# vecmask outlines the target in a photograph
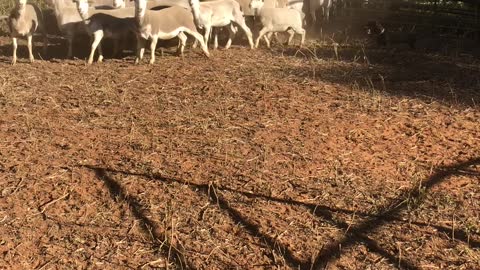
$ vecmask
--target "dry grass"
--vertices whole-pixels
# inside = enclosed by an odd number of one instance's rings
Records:
[[[0,15],[8,15],[10,10],[15,6],[15,1],[17,0],[3,0],[0,4]],[[43,0],[29,0],[29,3],[34,3],[40,6],[41,7],[45,7],[46,5],[45,1]]]
[[[341,48],[336,61],[332,49],[313,45],[307,51],[277,47],[273,51],[238,49],[214,52],[212,59],[206,60],[197,52],[189,52],[184,60],[168,55],[152,66],[132,66],[131,59],[110,61],[87,68],[82,61],[40,62],[9,67],[7,57],[0,57],[0,172],[0,252],[6,268],[64,268],[149,269],[153,268],[246,269],[308,269],[326,265],[328,269],[390,269],[401,268],[434,269],[479,269],[480,245],[480,195],[479,124],[478,60],[409,53]]]
[[[14,6],[15,5],[15,1],[13,0],[8,0],[6,1],[2,1],[0,4],[0,14],[3,15],[8,15],[10,11]]]

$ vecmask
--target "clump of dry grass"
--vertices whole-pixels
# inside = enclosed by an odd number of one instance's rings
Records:
[[[0,2],[0,15],[8,15],[11,9],[15,6],[15,1],[17,0],[4,0]],[[43,8],[47,5],[46,4],[44,0],[28,0],[28,3],[34,3],[38,5],[42,8]]]
[[[15,5],[15,1],[13,0],[5,0],[7,1],[2,1],[0,4],[0,15],[4,15],[8,16],[10,11]]]

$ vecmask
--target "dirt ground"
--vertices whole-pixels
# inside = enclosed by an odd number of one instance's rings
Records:
[[[214,51],[208,60],[197,51],[188,50],[184,60],[168,53],[153,65],[132,65],[133,58],[106,59],[104,63],[86,66],[84,59],[63,60],[64,46],[51,44],[49,57],[31,65],[25,62],[26,49],[21,45],[19,65],[10,66],[10,40],[1,38],[0,48],[0,269],[396,269],[480,269],[480,60],[464,55],[450,57],[384,49],[340,48],[338,60],[330,47],[310,45],[307,49],[282,48],[250,50],[243,47]]]

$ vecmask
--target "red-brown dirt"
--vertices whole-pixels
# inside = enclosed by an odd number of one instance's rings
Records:
[[[9,39],[0,39],[0,248],[0,269],[151,269],[155,268],[202,269],[480,269],[480,85],[478,60],[463,55],[456,58],[386,50],[340,49],[340,60],[334,60],[332,50],[326,47],[303,49],[248,50],[244,47],[215,51],[208,60],[197,51],[188,51],[184,60],[168,54],[158,59],[155,65],[132,65],[133,59],[106,59],[104,63],[86,66],[84,60],[62,60],[58,47],[49,48],[54,57],[28,65],[22,48],[19,65],[10,66]]]

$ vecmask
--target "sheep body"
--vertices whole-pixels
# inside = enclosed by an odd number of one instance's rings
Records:
[[[91,10],[87,0],[77,0],[77,6],[78,12],[86,26],[88,33],[93,36],[93,40],[90,53],[88,60],[88,64],[92,64],[95,52],[97,48],[99,53],[98,62],[103,61],[103,54],[100,42],[101,42],[104,37],[113,38],[115,42],[115,54],[118,49],[118,41],[121,39],[125,39],[128,33],[135,33],[136,29],[134,17],[134,8],[129,8],[106,10],[99,11],[91,15],[88,14]]]
[[[313,24],[315,24],[317,20],[316,15],[316,11],[320,9],[321,9],[324,20],[328,21],[329,20],[330,12],[331,7],[332,9],[333,0],[310,0],[309,3],[309,11]]]
[[[34,4],[27,4],[25,0],[18,0],[16,6],[12,9],[9,17],[8,18],[8,25],[10,33],[12,39],[13,53],[12,64],[16,64],[17,58],[17,49],[18,45],[17,41],[18,37],[27,37],[27,43],[29,54],[29,59],[32,64],[34,62],[33,49],[32,50],[33,44],[32,43],[33,35],[37,30],[41,31],[43,38],[43,50],[46,54],[47,46],[47,38],[43,20],[43,15],[40,9]]]
[[[144,52],[144,40],[151,40],[150,49],[151,53],[150,64],[155,63],[155,50],[158,39],[166,40],[176,37],[180,39],[179,53],[183,55],[183,50],[185,46],[187,38],[184,32],[192,36],[200,42],[202,50],[207,57],[209,57],[209,53],[201,35],[198,33],[195,21],[194,22],[195,14],[193,9],[189,10],[179,6],[174,6],[159,10],[148,10],[146,0],[135,0],[135,19],[138,29],[137,35],[139,36],[137,43],[137,55],[135,63],[139,63],[140,60],[142,60]],[[199,4],[197,0],[192,0],[197,2],[192,4]]]
[[[151,1],[147,1],[147,9],[155,9],[158,7],[163,7],[180,6],[190,10],[190,6],[188,0],[149,0]],[[113,0],[113,8],[133,7],[135,6],[135,2],[133,1],[117,0]]]
[[[256,10],[256,14],[260,17],[260,21],[263,27],[260,31],[258,36],[255,42],[255,47],[258,47],[260,39],[266,35],[271,33],[280,32],[289,32],[288,44],[290,44],[292,40],[295,32],[301,35],[301,41],[300,46],[304,45],[306,31],[303,27],[303,19],[302,13],[294,9],[286,8],[263,8],[263,1],[259,0],[252,0],[250,7],[255,10]],[[267,44],[267,47],[270,47],[269,39],[265,37],[265,40]]]
[[[202,2],[198,5],[192,4],[193,13],[199,13],[198,26],[205,29],[204,41],[207,45],[212,27],[221,27],[228,26],[229,38],[225,47],[227,49],[230,47],[234,36],[236,32],[235,26],[239,26],[245,33],[251,48],[253,48],[253,40],[251,31],[245,22],[244,15],[238,2],[234,0],[216,0],[212,1]],[[217,33],[215,33],[215,37],[214,48],[217,48],[218,41]]]
[[[67,54],[67,58],[72,58],[73,54],[73,41],[75,37],[80,34],[88,34],[84,24],[75,4],[70,0],[47,0],[48,4],[53,7],[58,27],[63,36],[67,39],[68,49]],[[94,15],[93,14],[107,11],[104,9],[98,9],[94,7],[90,7],[88,13],[89,16]],[[109,0],[109,4],[111,2],[113,5],[113,0]],[[106,3],[104,2],[98,2],[101,3]]]

